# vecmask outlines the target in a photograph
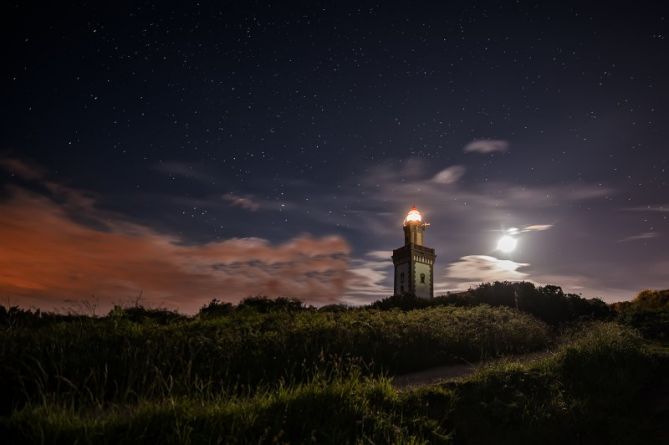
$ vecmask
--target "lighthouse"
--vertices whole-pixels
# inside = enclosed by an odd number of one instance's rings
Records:
[[[394,295],[410,294],[420,298],[433,298],[433,268],[436,257],[434,249],[424,246],[424,233],[429,224],[425,223],[421,214],[414,206],[408,213],[403,221],[404,239],[404,246],[394,250],[392,256],[394,267]]]

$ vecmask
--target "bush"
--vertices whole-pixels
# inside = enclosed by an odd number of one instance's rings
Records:
[[[307,309],[299,299],[291,298],[279,297],[275,299],[271,299],[263,296],[259,296],[255,297],[249,297],[241,301],[237,307],[237,310],[251,309],[260,313],[281,312],[294,312]]]
[[[457,293],[452,293],[431,299],[424,299],[409,295],[393,296],[373,303],[372,307],[384,310],[395,308],[403,310],[409,310],[448,305],[463,306],[471,306],[483,304],[510,307],[529,313],[545,322],[555,326],[576,321],[589,320],[606,320],[612,318],[612,310],[600,299],[586,299],[574,294],[565,294],[559,286],[553,286],[535,287],[534,283],[524,282],[495,282],[482,284],[476,288]]]
[[[234,307],[231,303],[223,302],[217,299],[213,299],[206,305],[205,305],[199,310],[198,315],[202,318],[211,318],[223,316],[231,314],[234,310]]]
[[[618,321],[639,330],[645,337],[660,340],[665,340],[669,339],[669,289],[665,290],[645,290],[640,292],[633,300],[629,301],[616,303],[611,306],[616,310]]]
[[[164,325],[167,324],[186,320],[188,317],[175,311],[164,309],[150,308],[146,308],[140,305],[127,307],[116,306],[109,312],[108,317],[117,319],[121,318],[136,323],[144,323],[151,322]]]
[[[639,308],[650,309],[669,309],[669,288],[664,290],[644,290],[639,293],[631,303]]]
[[[636,329],[643,334],[643,336],[651,339],[664,340],[669,340],[669,309],[654,309],[632,308],[619,313],[618,319],[620,322]]]
[[[484,368],[480,373],[460,383],[444,384],[453,394],[447,424],[452,425],[455,442],[475,444],[497,444],[538,443],[556,444],[573,443],[663,443],[668,430],[663,420],[667,413],[664,398],[669,391],[669,382],[665,377],[669,369],[669,354],[652,355],[635,331],[615,323],[596,323],[585,325],[569,334],[556,354],[537,363],[528,365],[503,363]],[[422,390],[429,393],[433,389],[427,388]]]

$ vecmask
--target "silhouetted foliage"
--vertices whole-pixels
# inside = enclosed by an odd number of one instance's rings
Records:
[[[198,313],[200,318],[211,318],[225,316],[240,311],[251,311],[263,314],[275,312],[292,312],[313,309],[305,306],[300,300],[293,298],[280,297],[272,299],[264,296],[256,296],[252,297],[248,297],[243,300],[237,305],[215,299],[211,300],[208,304],[202,307]]]
[[[527,312],[548,323],[553,325],[580,320],[602,320],[610,318],[612,314],[608,306],[600,299],[586,299],[574,294],[565,294],[560,287],[552,285],[537,287],[532,283],[526,282],[497,282],[493,283],[485,283],[474,289],[467,290],[466,294],[479,304],[488,304],[492,306],[503,305]]]
[[[639,293],[632,302],[634,304],[647,309],[669,309],[669,288],[664,290],[644,290]]]
[[[386,310],[398,308],[405,311],[430,307],[437,306],[434,300],[424,299],[426,298],[420,298],[410,294],[404,294],[400,295],[395,295],[375,302],[371,304],[371,307],[377,309]]]
[[[251,309],[259,313],[282,312],[293,312],[308,309],[300,300],[293,298],[280,297],[273,299],[263,296],[247,297],[240,302],[236,309],[237,311],[247,309]]]
[[[198,315],[203,318],[211,318],[225,316],[230,314],[234,311],[235,307],[230,303],[221,301],[217,299],[212,299],[209,303],[205,305],[199,310]]]
[[[355,310],[355,308],[344,304],[329,304],[331,305],[326,305],[322,306],[317,310],[320,312],[346,312],[348,311]]]
[[[642,290],[632,301],[615,303],[611,306],[617,311],[619,321],[637,329],[645,336],[649,338],[660,339],[669,339],[669,289],[663,290]]]
[[[581,320],[605,320],[611,318],[612,313],[609,307],[600,299],[586,299],[574,294],[565,294],[560,287],[550,285],[538,287],[529,282],[496,282],[486,283],[463,292],[452,293],[431,299],[424,299],[409,295],[393,296],[373,303],[372,307],[384,310],[395,308],[403,310],[411,310],[444,305],[469,306],[484,304],[492,306],[505,306],[527,312],[548,323],[554,325]]]
[[[135,323],[141,323],[152,322],[163,325],[180,321],[186,320],[188,317],[175,311],[158,308],[147,308],[140,305],[128,307],[124,307],[116,305],[109,313],[107,316],[111,318],[122,318]]]
[[[9,328],[14,327],[38,327],[57,322],[71,323],[89,319],[87,315],[73,314],[64,314],[49,312],[44,312],[38,309],[23,309],[17,306],[13,306],[9,308],[5,308],[4,306],[0,306],[0,326]]]
[[[621,323],[626,324],[639,330],[644,337],[665,340],[669,339],[669,310],[665,309],[637,309],[636,308],[623,311],[618,315],[618,319]]]

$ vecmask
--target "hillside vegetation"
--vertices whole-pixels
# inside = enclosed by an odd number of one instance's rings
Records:
[[[350,308],[338,305],[315,309],[292,299],[249,298],[236,306],[214,300],[193,317],[166,310],[118,306],[105,316],[65,315],[0,307],[0,435],[14,443],[465,443],[665,443],[667,431],[662,422],[669,404],[669,361],[665,346],[667,309],[655,303],[658,298],[640,297],[628,304],[611,306],[565,293],[554,287],[538,288],[529,283],[493,283],[465,293],[425,301],[406,296],[387,298],[368,307]],[[392,376],[437,365],[476,361],[549,348],[558,352],[534,364],[498,364],[468,378],[414,390],[398,391],[392,387]]]
[[[4,413],[28,401],[48,397],[73,401],[119,402],[211,391],[237,392],[252,391],[258,386],[300,382],[319,373],[343,372],[354,367],[364,374],[400,373],[440,364],[479,360],[483,358],[530,351],[546,347],[550,341],[549,329],[541,322],[528,315],[508,309],[481,306],[472,308],[442,307],[410,312],[366,310],[335,312],[320,312],[313,310],[259,312],[249,307],[221,317],[185,319],[160,324],[149,318],[137,318],[133,311],[127,318],[122,310],[103,318],[88,318],[46,323],[40,326],[19,325],[0,331],[0,374],[10,396],[2,399]]]
[[[56,398],[33,402],[16,411],[3,421],[4,437],[23,441],[55,443],[250,443],[436,443],[497,444],[538,443],[556,444],[573,443],[666,443],[667,385],[665,376],[669,368],[668,353],[649,350],[634,331],[614,323],[590,325],[578,332],[551,357],[531,365],[497,365],[467,379],[400,393],[384,377],[362,377],[357,372],[324,376],[319,374],[304,382],[281,386],[277,389],[242,395],[231,395],[213,391],[151,400],[143,399],[134,403],[81,405],[70,403]]]
[[[427,300],[408,295],[394,296],[376,302],[371,306],[382,309],[400,308],[406,310],[443,306],[462,306],[469,307],[484,304],[492,306],[499,306],[510,307],[530,314],[553,326],[558,326],[570,322],[586,320],[603,320],[610,319],[613,315],[612,309],[600,299],[586,299],[576,294],[564,293],[560,287],[551,285],[536,287],[533,283],[525,282],[496,282],[492,283],[484,283],[477,287],[463,292],[452,293]]]

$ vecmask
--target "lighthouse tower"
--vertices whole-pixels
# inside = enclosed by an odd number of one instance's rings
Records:
[[[403,223],[404,235],[404,246],[394,250],[392,257],[395,271],[394,290],[395,295],[409,294],[422,298],[433,298],[433,267],[436,257],[434,249],[424,246],[424,233],[429,224],[424,222],[421,214],[414,206],[408,213]]]

